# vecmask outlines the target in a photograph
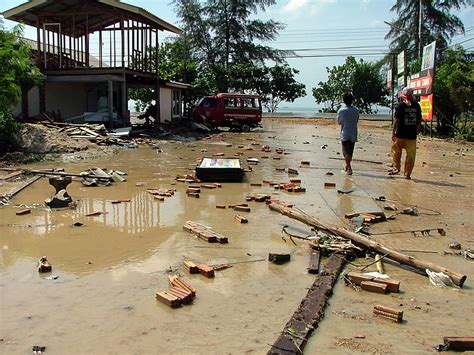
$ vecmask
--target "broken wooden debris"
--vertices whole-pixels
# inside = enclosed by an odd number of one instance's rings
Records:
[[[267,354],[272,355],[301,354],[308,339],[323,317],[325,308],[328,300],[332,293],[332,289],[338,278],[346,262],[343,258],[333,255],[331,255],[323,270],[316,278],[302,302],[292,317],[285,326],[281,334],[273,344]]]
[[[378,305],[374,306],[373,314],[376,316],[380,316],[387,319],[391,320],[395,322],[400,323],[403,321],[403,312],[402,310],[390,308],[382,305]]]
[[[0,176],[0,180],[5,181],[19,176],[25,173],[24,172],[23,170],[22,170],[18,170],[20,171],[15,171],[9,174],[4,176]]]
[[[243,216],[239,215],[236,215],[235,218],[239,223],[248,223],[248,219]]]
[[[334,188],[336,187],[336,183],[332,182],[325,182],[324,185],[325,188]]]
[[[222,244],[228,243],[228,238],[218,233],[214,232],[211,228],[198,223],[197,222],[187,221],[183,227],[184,230],[194,235],[200,239],[208,241],[209,243],[213,243],[218,242]]]
[[[272,263],[280,265],[290,261],[291,259],[291,255],[289,254],[285,254],[269,253],[268,257],[268,261],[272,262]]]
[[[457,286],[462,287],[467,277],[468,276],[451,271],[434,263],[403,254],[403,253],[372,240],[364,236],[348,230],[344,228],[337,227],[324,224],[314,217],[308,215],[301,211],[283,206],[276,203],[272,203],[268,205],[271,210],[278,212],[289,217],[300,221],[318,230],[329,233],[338,235],[344,238],[349,239],[358,246],[365,248],[382,255],[387,255],[387,258],[398,262],[401,264],[412,266],[420,270],[426,275],[426,269],[447,274]]]
[[[22,215],[30,214],[31,213],[31,209],[22,209],[24,210],[17,211],[16,214],[17,215],[21,216]]]
[[[292,168],[288,168],[287,173],[288,171],[288,174],[298,175],[298,171],[297,170]]]
[[[319,272],[320,257],[320,253],[317,251],[312,251],[310,255],[310,257],[308,269],[308,273],[313,274],[318,274]]]
[[[450,351],[448,350],[457,351],[474,351],[474,336],[460,337],[452,337],[448,336],[443,338],[443,344],[437,346],[435,350],[442,351]]]
[[[40,258],[38,262],[38,272],[43,273],[50,272],[52,271],[52,267],[48,260],[46,256],[44,256]]]
[[[85,215],[86,217],[99,216],[105,213],[100,211],[94,211],[96,212],[92,212],[88,213]]]
[[[233,266],[229,264],[218,264],[214,265],[210,265],[214,270],[215,271],[220,271],[225,270],[229,268],[232,268]]]

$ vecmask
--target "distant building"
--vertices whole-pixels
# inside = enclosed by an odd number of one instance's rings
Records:
[[[98,112],[101,118],[111,125],[127,122],[129,118],[128,107],[128,90],[132,88],[151,88],[155,90],[158,109],[155,119],[160,122],[182,117],[182,93],[189,85],[161,80],[157,69],[158,55],[157,51],[151,51],[150,47],[158,48],[159,31],[167,31],[179,34],[181,30],[141,8],[114,0],[33,0],[3,12],[4,18],[35,27],[37,31],[37,40],[26,40],[32,48],[33,59],[43,74],[45,79],[40,87],[22,87],[22,100],[21,111],[25,117],[35,116],[42,112],[59,111],[64,119],[80,116],[87,112]]]

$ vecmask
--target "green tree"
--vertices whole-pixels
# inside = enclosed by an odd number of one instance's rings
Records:
[[[31,52],[29,46],[22,41],[22,27],[18,26],[8,32],[4,27],[2,22],[0,22],[0,153],[4,153],[15,148],[15,137],[20,128],[19,125],[13,117],[11,110],[19,101],[21,97],[21,86],[28,88],[39,81],[41,76],[39,69],[31,64]]]
[[[214,73],[218,91],[225,92],[235,87],[234,76],[229,74],[237,70],[231,68],[242,64],[263,65],[267,59],[281,63],[286,51],[280,51],[259,43],[275,40],[279,30],[285,28],[282,24],[273,20],[265,21],[254,18],[258,11],[264,11],[269,6],[275,4],[276,0],[208,0],[202,3],[197,0],[175,0],[176,8],[186,34],[187,39],[194,57],[199,64],[199,69],[209,70]]]
[[[396,0],[390,11],[397,13],[397,18],[393,21],[389,31],[385,37],[387,39],[392,39],[390,47],[393,52],[398,53],[404,50],[407,50],[407,61],[415,60],[418,56],[420,46],[419,39],[419,26],[420,4],[422,9],[421,40],[421,47],[430,43],[436,40],[438,48],[442,48],[446,47],[450,39],[455,34],[460,32],[464,34],[464,27],[462,21],[451,12],[461,9],[464,5],[472,5],[472,0]]]
[[[437,68],[434,81],[434,105],[437,109],[438,121],[438,132],[442,134],[452,134],[456,131],[457,121],[462,114],[467,114],[472,116],[474,109],[474,55],[466,53],[463,48],[459,48],[446,50],[443,56],[443,60]]]
[[[278,106],[282,101],[289,102],[293,102],[298,98],[306,95],[305,85],[296,81],[294,77],[299,71],[290,67],[286,64],[284,65],[275,65],[269,69],[269,78],[268,82],[269,84],[265,91],[261,93],[264,106],[268,109],[269,112],[275,112]]]
[[[373,105],[388,106],[387,93],[383,79],[379,71],[379,65],[361,60],[358,63],[354,57],[349,56],[343,65],[326,68],[328,75],[328,80],[325,82],[319,82],[317,87],[312,89],[313,96],[317,104],[324,105],[320,112],[336,112],[340,107],[344,93],[352,92],[354,96],[354,105],[358,107],[361,113],[377,113]]]

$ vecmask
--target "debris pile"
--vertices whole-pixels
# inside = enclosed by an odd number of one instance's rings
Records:
[[[200,239],[204,240],[210,243],[219,243],[224,244],[228,243],[228,238],[218,233],[214,232],[211,228],[201,224],[197,223],[198,222],[187,221],[183,227],[184,230],[194,235]]]

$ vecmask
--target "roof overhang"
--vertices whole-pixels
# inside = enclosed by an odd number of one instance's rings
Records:
[[[73,12],[75,8],[78,13],[77,7],[97,4],[105,9],[109,8],[114,11],[140,20],[159,30],[164,30],[178,34],[182,33],[181,29],[163,20],[144,9],[136,6],[124,3],[118,0],[98,0],[92,1],[70,0],[31,0],[27,2],[10,9],[3,12],[3,16],[7,19],[36,27],[38,18],[42,13],[46,11],[51,14],[65,12]],[[106,21],[101,28],[104,28],[118,22],[118,20],[111,23]],[[91,26],[90,32],[94,32],[100,28]],[[103,16],[103,13],[98,13],[97,16]]]

